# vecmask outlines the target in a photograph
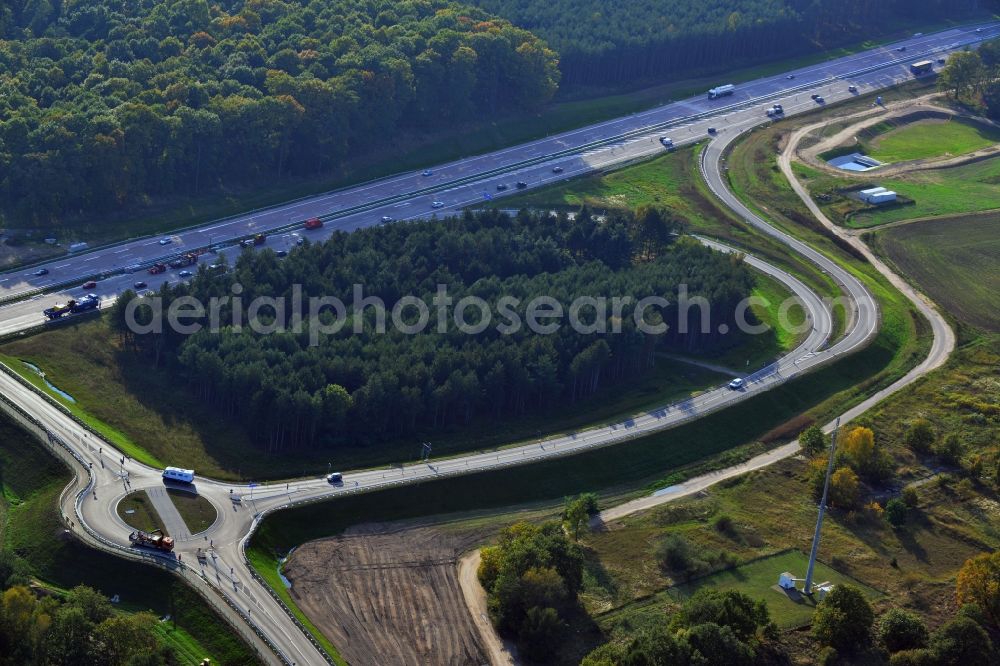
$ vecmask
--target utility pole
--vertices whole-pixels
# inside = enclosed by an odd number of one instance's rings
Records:
[[[831,476],[835,455],[837,433],[839,429],[839,417],[837,417],[832,435],[828,463],[822,496],[819,506],[818,515],[804,587],[804,592],[807,596],[812,594],[812,582],[821,534],[821,530],[826,507]]]
[[[425,462],[429,460],[430,455],[432,447],[430,442],[426,442],[422,444],[422,451],[421,460]]]

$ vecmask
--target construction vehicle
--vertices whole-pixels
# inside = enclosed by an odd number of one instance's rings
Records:
[[[164,273],[167,269],[167,265],[160,263],[156,263],[148,269],[149,274],[154,275]]]
[[[185,267],[197,263],[198,255],[192,252],[193,253],[187,253],[169,263],[170,268],[176,269]]]
[[[64,303],[60,303],[43,311],[43,314],[50,320],[58,319],[67,314],[76,314],[96,309],[99,304],[99,297],[95,294],[88,294],[77,300],[71,299]]]
[[[710,89],[708,92],[708,99],[715,99],[733,94],[735,90],[735,86],[732,84],[727,84]]]
[[[305,223],[304,228],[307,230],[315,230],[320,228],[323,226],[323,222],[319,217],[314,217],[309,219]]]
[[[132,545],[136,547],[146,547],[165,552],[171,552],[174,548],[174,538],[164,535],[162,531],[157,529],[151,532],[144,532],[140,530],[136,530],[129,535],[129,540]]]

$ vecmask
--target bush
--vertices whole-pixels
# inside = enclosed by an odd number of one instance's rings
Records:
[[[856,473],[849,467],[841,467],[834,472],[831,477],[828,499],[828,504],[843,509],[850,509],[857,506],[860,495],[860,482]]]
[[[901,500],[897,498],[893,498],[888,501],[884,508],[884,514],[886,519],[892,526],[897,527],[901,526],[906,523],[907,511],[907,505]]]
[[[839,585],[834,588],[818,606],[813,619],[813,634],[821,644],[833,647],[841,653],[850,654],[869,645],[871,641],[871,629],[874,619],[874,614],[869,603],[858,589],[849,585]]]
[[[889,660],[889,666],[940,666],[936,660],[934,653],[928,649],[903,650],[892,655]]]
[[[714,529],[721,534],[733,539],[737,539],[739,537],[739,533],[734,522],[730,516],[726,514],[722,514],[715,519],[712,524]]]
[[[731,629],[737,638],[744,641],[751,639],[762,629],[767,629],[771,624],[768,608],[763,601],[753,599],[746,594],[733,590],[719,590],[705,587],[698,590],[684,605],[681,610],[674,618],[672,624],[673,628],[688,628],[710,623]]]
[[[944,462],[950,464],[958,464],[964,447],[957,433],[952,432],[945,436],[938,445],[934,449],[936,455]]]
[[[903,436],[903,443],[912,450],[919,453],[926,453],[930,452],[936,438],[936,434],[932,425],[927,419],[919,418],[911,422]]]
[[[909,612],[894,607],[880,618],[876,631],[877,638],[885,649],[891,653],[925,647],[928,639],[928,632],[921,619]]]
[[[668,534],[655,545],[654,556],[661,569],[674,574],[683,574],[690,575],[696,572],[700,567],[700,563],[694,555],[693,549],[687,540],[677,534]]]
[[[983,628],[973,621],[965,617],[958,617],[945,624],[932,634],[929,641],[929,647],[935,659],[935,664],[951,666],[990,666],[992,646],[989,636]]]
[[[902,489],[902,499],[905,505],[909,508],[914,508],[918,506],[919,502],[919,494],[916,488],[912,486],[908,486]]]
[[[990,554],[982,554],[966,561],[959,572],[956,585],[956,596],[959,603],[966,604],[973,604],[980,609],[983,616],[991,625],[1000,628],[1000,551],[996,551]]]
[[[560,643],[560,635],[563,628],[563,624],[554,608],[542,608],[537,606],[528,609],[518,635],[518,642],[520,651],[527,659],[538,662],[547,661],[555,652]]]
[[[799,443],[803,450],[808,454],[814,456],[819,454],[826,450],[828,444],[826,436],[818,425],[813,425],[802,432],[799,437]]]

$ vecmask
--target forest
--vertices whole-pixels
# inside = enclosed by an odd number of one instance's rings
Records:
[[[997,0],[745,0],[628,0],[469,0],[476,5],[537,34],[559,53],[564,86],[614,86],[648,80],[689,78],[700,71],[744,67],[755,62],[824,49],[898,31],[899,23],[959,17],[965,12],[990,6],[1000,8]]]
[[[313,337],[312,329],[335,318],[328,306],[305,303],[304,322],[298,334],[288,326],[271,333],[230,326],[233,302],[222,307],[219,330],[135,332],[126,323],[133,292],[124,292],[110,316],[124,346],[154,364],[171,368],[204,401],[245,424],[266,451],[363,445],[442,428],[460,428],[476,419],[498,421],[573,403],[611,385],[633,379],[651,368],[656,350],[668,348],[694,353],[718,352],[744,340],[736,327],[737,306],[752,290],[755,278],[739,256],[717,253],[688,238],[675,239],[674,225],[653,208],[596,220],[585,210],[575,217],[521,213],[515,218],[493,211],[421,223],[399,224],[334,235],[327,243],[302,245],[283,259],[268,251],[242,253],[228,272],[214,271],[203,265],[190,284],[161,289],[164,312],[178,298],[189,294],[205,304],[214,296],[229,296],[238,283],[243,305],[260,295],[281,297],[290,303],[299,284],[304,297],[333,296],[351,304],[354,285],[363,285],[365,296],[381,297],[390,309],[403,295],[414,295],[431,304],[440,284],[456,302],[465,296],[478,296],[493,307],[503,295],[520,299],[519,318],[527,301],[546,294],[567,308],[577,296],[633,298],[620,312],[582,307],[579,320],[594,325],[603,322],[606,330],[578,331],[566,323],[550,333],[535,333],[526,326],[501,333],[498,317],[482,331],[470,335],[459,330],[450,315],[443,330],[434,309],[429,328],[409,335],[390,325],[380,334],[373,308],[366,308],[337,332]],[[645,321],[668,323],[666,333],[644,332],[634,322],[636,300],[653,295],[667,297],[669,305],[645,309]],[[702,308],[692,307],[684,315],[677,303],[680,286],[709,301],[710,331],[701,331]],[[139,323],[149,322],[153,305],[146,298],[131,306]],[[256,314],[259,322],[274,323],[274,308]],[[466,311],[468,322],[482,321],[476,310]],[[680,331],[682,316],[690,323],[687,333]],[[732,334],[717,331],[724,322]]]
[[[15,0],[0,4],[0,214],[5,226],[56,226],[64,216],[122,209],[152,198],[208,192],[221,186],[236,186],[333,172],[352,157],[393,141],[400,132],[433,130],[488,113],[537,109],[555,94],[559,77],[556,54],[532,34],[479,10],[447,0],[126,0]]]

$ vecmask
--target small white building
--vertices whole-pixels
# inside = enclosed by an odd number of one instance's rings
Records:
[[[882,187],[876,187],[862,190],[858,194],[860,199],[865,202],[874,205],[895,201],[897,197],[897,193]]]
[[[789,572],[782,572],[779,577],[778,586],[783,589],[788,590],[795,589],[795,584],[796,580],[793,574]]]

